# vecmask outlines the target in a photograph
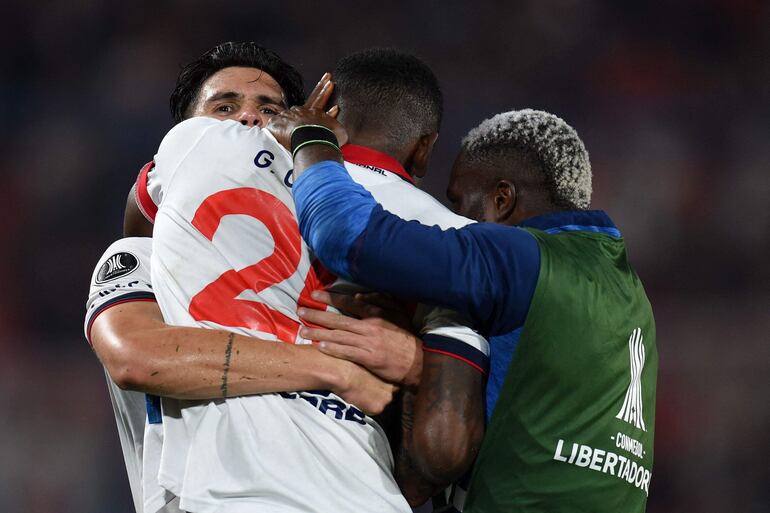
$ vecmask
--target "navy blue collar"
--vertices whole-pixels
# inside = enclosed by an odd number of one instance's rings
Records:
[[[619,239],[622,235],[606,213],[600,210],[592,210],[590,211],[565,211],[545,214],[524,220],[519,226],[533,228],[541,230],[547,233],[555,233],[569,231],[589,231],[603,233]]]

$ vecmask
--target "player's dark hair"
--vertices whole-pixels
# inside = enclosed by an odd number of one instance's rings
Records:
[[[345,57],[338,62],[332,74],[335,85],[335,94],[329,104],[337,103],[340,107],[340,118],[346,126],[354,129],[361,128],[384,135],[388,140],[388,145],[397,151],[418,137],[438,131],[443,113],[443,99],[437,78],[428,66],[415,56],[389,48],[372,48],[359,51]]]
[[[194,61],[183,67],[178,77],[175,88],[170,97],[170,108],[174,121],[178,123],[191,116],[191,112],[204,82],[218,71],[228,67],[248,67],[260,69],[273,77],[282,89],[288,107],[304,103],[304,94],[302,77],[293,67],[281,59],[276,53],[253,42],[224,42],[209,50]]]

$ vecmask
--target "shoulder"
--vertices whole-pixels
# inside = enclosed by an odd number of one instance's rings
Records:
[[[152,238],[148,237],[126,237],[113,242],[104,252],[98,262],[93,276],[92,283],[102,283],[110,281],[122,272],[125,275],[138,269],[143,266],[149,268],[152,250]],[[118,267],[111,268],[113,264]]]
[[[173,150],[179,146],[190,148],[202,143],[207,143],[211,141],[224,142],[234,142],[246,140],[257,141],[282,148],[268,130],[254,127],[248,127],[232,120],[219,120],[206,117],[196,117],[185,120],[173,127],[166,135],[161,143],[159,152]]]
[[[243,144],[264,146],[274,152],[286,151],[275,139],[268,130],[245,126],[233,120],[218,120],[206,117],[195,117],[184,121],[173,127],[162,140],[156,156],[157,167],[162,168],[170,166],[174,167],[178,165],[194,150],[198,156],[203,151],[210,150],[219,155],[228,155],[230,147],[236,149],[238,154],[246,150]]]
[[[111,244],[98,261],[92,275],[86,307],[86,314],[85,331],[88,339],[91,324],[98,314],[110,307],[128,301],[155,301],[150,275],[150,264],[152,248],[152,239],[144,237],[134,237],[121,239]]]
[[[218,126],[221,122],[214,119],[202,117],[194,117],[181,122],[170,129],[161,142],[158,153],[170,153],[194,146],[208,131]]]
[[[345,162],[345,166],[353,180],[370,192],[377,203],[381,204],[384,209],[408,221],[417,221],[425,225],[431,226],[436,225],[443,229],[458,228],[473,223],[473,220],[457,215],[429,194],[395,174],[377,168],[362,166]]]
[[[200,117],[186,120],[178,124],[168,133],[161,143],[155,158],[156,166],[150,176],[158,174],[172,175],[178,168],[205,163],[209,166],[221,167],[223,159],[240,164],[249,161],[259,168],[267,167],[278,159],[283,166],[292,164],[291,155],[274,137],[267,129],[245,126],[233,120],[221,120]]]
[[[154,204],[160,207],[166,195],[176,187],[175,183],[184,182],[189,187],[209,190],[214,175],[225,175],[233,179],[246,179],[256,169],[269,169],[282,179],[293,166],[291,155],[279,144],[268,130],[248,127],[231,120],[222,121],[203,117],[186,120],[174,127],[162,141],[155,157],[155,166],[148,174],[147,184],[144,188]],[[137,188],[138,193],[143,194],[143,189]]]

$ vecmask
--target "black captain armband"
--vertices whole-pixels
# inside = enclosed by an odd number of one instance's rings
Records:
[[[326,127],[319,125],[302,125],[297,127],[292,131],[290,139],[292,158],[294,158],[299,150],[306,146],[316,144],[322,144],[332,147],[338,151],[340,150],[337,138],[333,131]]]

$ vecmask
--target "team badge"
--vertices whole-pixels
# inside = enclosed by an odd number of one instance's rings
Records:
[[[139,267],[138,259],[132,254],[125,252],[121,252],[109,257],[100,268],[96,277],[96,283],[100,284],[125,276],[129,274]]]

